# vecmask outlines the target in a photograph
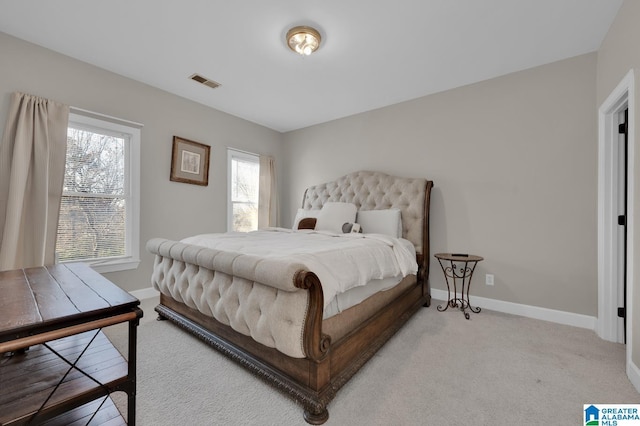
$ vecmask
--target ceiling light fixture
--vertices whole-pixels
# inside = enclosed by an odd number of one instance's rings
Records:
[[[307,56],[309,55],[319,48],[321,40],[320,34],[316,29],[305,26],[298,26],[290,29],[287,33],[286,38],[289,48],[298,54]]]

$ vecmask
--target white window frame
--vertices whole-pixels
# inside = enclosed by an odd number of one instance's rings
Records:
[[[126,143],[125,162],[125,180],[128,184],[125,190],[125,198],[127,206],[125,228],[126,235],[125,246],[125,255],[117,258],[86,260],[80,260],[87,263],[96,271],[102,273],[136,269],[140,262],[140,167],[141,124],[82,110],[72,110],[69,115],[69,126],[75,126],[89,130],[104,131],[110,134],[116,134],[125,136]]]
[[[227,230],[231,232],[233,229],[233,211],[232,188],[232,163],[233,159],[242,159],[248,161],[255,162],[259,165],[260,158],[258,154],[241,151],[231,148],[227,148],[227,186]]]

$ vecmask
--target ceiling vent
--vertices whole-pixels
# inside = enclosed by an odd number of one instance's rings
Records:
[[[213,89],[214,89],[220,86],[220,83],[218,83],[212,80],[206,78],[198,74],[194,74],[190,76],[191,79],[197,82],[207,86]]]

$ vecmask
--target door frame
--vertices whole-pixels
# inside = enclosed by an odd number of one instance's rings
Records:
[[[599,108],[598,115],[598,262],[598,319],[596,325],[596,333],[605,340],[623,343],[624,339],[620,342],[619,323],[617,312],[619,294],[616,250],[620,241],[616,231],[618,214],[617,209],[619,197],[623,196],[618,187],[618,113],[628,108],[628,130],[627,201],[627,258],[626,267],[627,285],[626,330],[627,364],[631,361],[630,353],[632,346],[632,335],[631,331],[633,310],[632,305],[633,280],[634,226],[634,128],[635,107],[634,96],[634,73],[631,69]]]

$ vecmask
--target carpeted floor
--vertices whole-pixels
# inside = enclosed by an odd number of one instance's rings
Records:
[[[600,403],[640,403],[640,396],[625,375],[625,346],[600,340],[593,331],[484,310],[467,321],[459,311],[438,312],[434,307],[441,302],[435,301],[430,308],[421,309],[338,393],[328,407],[330,416],[327,425],[583,425],[583,404]],[[301,407],[228,359],[167,321],[158,322],[153,308],[157,303],[157,299],[145,299],[142,305],[145,315],[139,328],[138,353],[137,422],[140,426],[185,425],[305,425]],[[126,354],[126,327],[116,326],[106,330],[106,334]],[[119,407],[126,407],[126,399],[119,395],[113,398]]]

